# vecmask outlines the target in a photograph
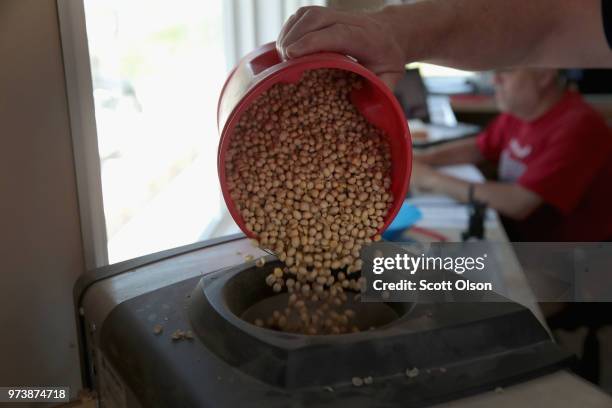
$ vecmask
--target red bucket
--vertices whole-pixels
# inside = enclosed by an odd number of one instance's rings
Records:
[[[226,181],[225,170],[225,156],[231,142],[231,137],[240,117],[261,94],[277,83],[297,83],[305,71],[314,69],[331,68],[349,71],[357,74],[365,79],[363,88],[352,90],[351,101],[368,121],[386,133],[391,151],[391,189],[394,199],[392,206],[386,216],[384,225],[377,233],[382,233],[392,221],[398,212],[407,193],[412,165],[411,141],[406,119],[403,112],[391,90],[373,73],[349,57],[335,53],[318,53],[286,61],[282,61],[276,50],[274,43],[268,43],[245,56],[231,73],[225,83],[220,96],[218,106],[218,128],[221,136],[218,151],[218,172],[223,196],[230,213],[236,223],[248,237],[255,238],[256,234],[248,230],[243,219],[232,200]]]

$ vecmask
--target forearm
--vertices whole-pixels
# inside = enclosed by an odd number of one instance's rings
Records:
[[[474,199],[485,203],[490,207],[507,217],[520,220],[528,216],[541,202],[539,197],[532,193],[515,184],[495,182],[487,182],[474,184]],[[441,173],[437,173],[434,180],[430,181],[431,190],[436,193],[448,195],[461,202],[468,202],[469,198],[469,189],[470,183]]]
[[[421,152],[415,151],[415,160],[434,166],[438,166],[460,164],[478,164],[484,159],[479,150],[476,143],[476,138],[469,138],[452,142],[429,148]]]
[[[604,66],[612,63],[612,54],[606,44],[601,21],[600,0],[427,0],[413,4],[387,7],[380,11],[378,17],[391,27],[397,42],[404,52],[406,62],[425,61],[471,70],[479,70],[520,65],[545,66],[577,65],[584,66]]]
[[[483,202],[503,215],[516,220],[521,220],[527,217],[540,205],[541,201],[539,197],[516,184],[496,182],[486,182],[484,183],[476,184],[474,188],[474,198],[479,201]]]

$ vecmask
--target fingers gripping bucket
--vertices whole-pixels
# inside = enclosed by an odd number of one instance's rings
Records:
[[[217,167],[223,196],[231,216],[243,232],[248,236],[253,238],[257,235],[248,229],[232,199],[227,185],[225,171],[225,158],[230,145],[233,132],[241,116],[260,95],[278,83],[295,83],[299,81],[303,73],[308,70],[324,68],[339,69],[356,73],[364,79],[364,86],[351,92],[351,101],[359,111],[370,123],[384,131],[387,137],[391,152],[391,190],[394,199],[391,208],[385,217],[384,226],[377,232],[380,233],[386,229],[398,212],[407,193],[412,165],[412,157],[410,135],[404,114],[391,90],[371,72],[349,57],[334,53],[318,53],[287,61],[282,61],[276,50],[274,43],[269,43],[246,55],[228,77],[220,95],[217,115],[219,131],[221,135],[218,151]]]

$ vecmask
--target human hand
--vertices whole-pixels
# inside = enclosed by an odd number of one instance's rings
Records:
[[[349,55],[357,59],[360,63],[373,72],[392,89],[405,73],[405,60],[402,49],[398,44],[390,26],[385,20],[383,13],[360,13],[339,11],[324,7],[311,6],[301,8],[287,20],[282,29],[276,42],[277,50],[283,59],[290,59],[317,52],[327,51],[340,53]]]
[[[410,184],[410,189],[415,189],[421,191],[432,191],[435,186],[435,181],[437,177],[438,173],[434,168],[429,165],[422,163],[418,161],[412,161],[412,168]]]

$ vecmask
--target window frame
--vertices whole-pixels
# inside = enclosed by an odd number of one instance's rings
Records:
[[[84,6],[83,0],[56,0],[57,4],[67,97],[77,186],[81,230],[86,269],[89,270],[108,265],[107,235],[102,190],[101,167],[100,163],[91,71]]]

